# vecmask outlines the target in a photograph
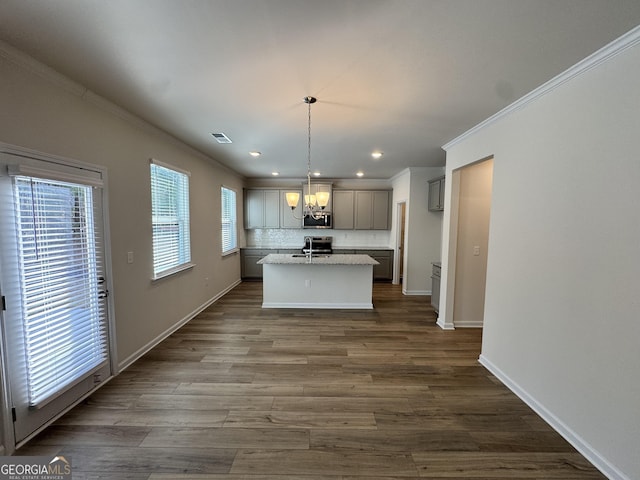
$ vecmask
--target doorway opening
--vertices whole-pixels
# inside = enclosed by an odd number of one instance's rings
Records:
[[[405,241],[406,204],[406,202],[400,202],[397,204],[396,219],[396,242],[393,281],[393,284],[403,284],[404,263]]]
[[[453,171],[455,190],[452,195],[450,253],[448,286],[454,288],[446,294],[450,300],[446,301],[451,308],[444,323],[453,327],[482,327],[484,320],[484,307],[488,253],[488,246],[493,175],[493,158],[491,157]]]

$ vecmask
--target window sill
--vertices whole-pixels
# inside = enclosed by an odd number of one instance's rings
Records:
[[[159,274],[151,278],[152,282],[155,282],[176,274],[193,268],[195,264],[190,262],[159,273]]]
[[[223,257],[227,257],[227,256],[239,253],[240,249],[238,248],[234,248],[234,249],[224,252],[220,255]]]

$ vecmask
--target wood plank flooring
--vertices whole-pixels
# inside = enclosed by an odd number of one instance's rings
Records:
[[[64,455],[72,458],[74,480],[387,480],[429,478],[434,479],[603,479],[597,470],[477,362],[482,333],[480,329],[440,330],[426,297],[403,297],[399,286],[374,284],[374,311],[296,310],[261,310],[261,283],[243,283],[162,343],[87,400],[18,451],[18,455]]]

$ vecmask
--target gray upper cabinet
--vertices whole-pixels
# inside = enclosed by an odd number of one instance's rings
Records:
[[[428,211],[443,211],[444,209],[445,178],[444,175],[443,177],[439,177],[429,181],[428,184]]]
[[[333,229],[379,230],[387,230],[390,228],[389,215],[389,207],[391,195],[391,191],[385,190],[333,190]]]
[[[355,229],[360,230],[385,230],[389,229],[389,202],[390,198],[389,191],[355,191]]]
[[[333,190],[333,229],[343,229],[354,230],[354,191],[350,190]]]
[[[280,190],[256,189],[245,189],[245,229],[272,228],[280,228]]]
[[[286,190],[280,190],[280,228],[293,229],[298,229],[302,228],[302,206],[303,204],[302,189],[288,189]],[[286,199],[286,192],[296,192],[300,194],[298,205],[292,213],[291,209],[288,205]]]

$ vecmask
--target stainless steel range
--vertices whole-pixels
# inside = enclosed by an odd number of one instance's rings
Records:
[[[328,236],[305,236],[305,243],[302,252],[305,254],[332,254],[332,237]]]

